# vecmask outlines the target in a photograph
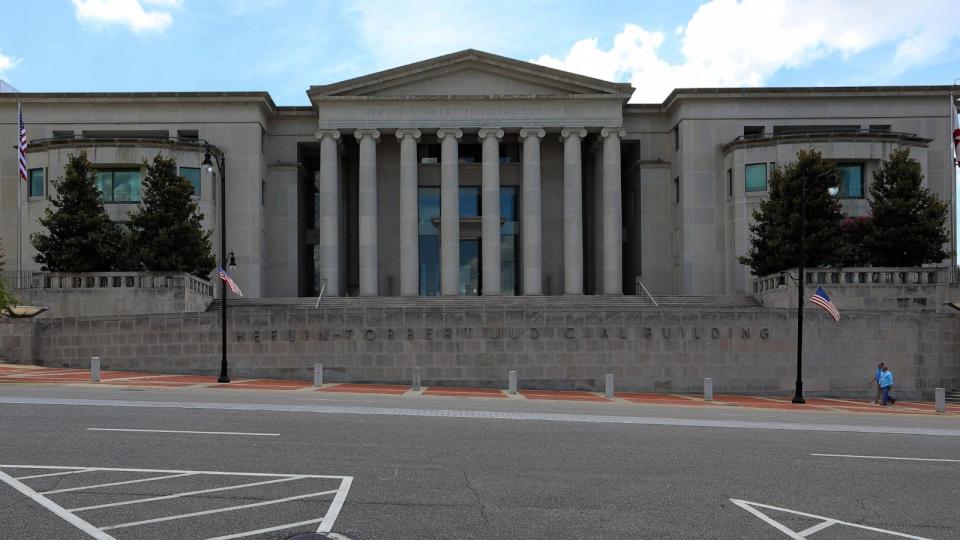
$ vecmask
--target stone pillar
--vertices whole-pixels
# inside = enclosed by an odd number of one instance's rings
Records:
[[[500,128],[484,128],[479,130],[478,135],[482,143],[482,198],[481,202],[482,214],[482,283],[483,295],[501,295],[501,242],[500,187],[499,170],[500,166],[499,153],[499,142],[505,133]]]
[[[583,128],[566,128],[561,131],[561,140],[564,144],[563,209],[564,229],[563,233],[564,245],[563,253],[564,261],[564,294],[583,295],[583,219],[582,196],[582,169],[581,142],[588,132]]]
[[[417,296],[419,292],[418,190],[417,142],[422,132],[418,129],[397,129],[396,136],[400,142],[400,258],[401,262],[400,291],[402,296]]]
[[[601,135],[603,142],[602,220],[603,226],[603,294],[616,295],[622,294],[622,245],[621,168],[620,141],[625,132],[622,128],[602,128]]]
[[[544,129],[522,129],[519,136],[523,142],[522,173],[522,218],[521,225],[522,289],[524,295],[542,295],[542,279],[541,188],[540,165],[540,140],[545,134]]]
[[[440,233],[441,285],[441,294],[445,296],[459,294],[459,214],[458,141],[462,136],[461,129],[438,129],[437,136],[441,143],[441,229]]]
[[[357,129],[354,134],[359,143],[358,194],[358,208],[359,224],[358,229],[359,295],[364,296],[377,296],[379,291],[378,272],[377,184],[376,144],[381,134],[377,129]]]
[[[340,296],[340,289],[339,200],[338,155],[337,141],[340,136],[339,130],[318,130],[315,135],[320,142],[321,157],[319,170],[314,177],[318,193],[318,213],[316,226],[320,237],[316,247],[318,251],[320,278],[328,280],[324,292],[325,296]]]

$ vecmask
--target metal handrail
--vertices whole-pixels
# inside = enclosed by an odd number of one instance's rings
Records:
[[[315,307],[315,309],[318,309],[322,299],[324,291],[326,286],[327,280],[326,278],[325,278],[321,280],[321,286]]]
[[[661,307],[654,298],[642,282],[640,276],[636,276],[635,279],[636,283],[641,287],[643,291],[650,299],[657,308]]]

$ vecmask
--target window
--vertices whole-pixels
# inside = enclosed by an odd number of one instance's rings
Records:
[[[518,187],[514,186],[500,186],[500,209],[503,222],[501,229],[501,295],[515,295],[519,268],[518,263],[518,238],[519,228],[517,218],[517,209]]]
[[[55,130],[51,133],[53,134],[53,138],[58,139],[73,139],[75,136],[73,130]]]
[[[190,182],[193,187],[194,195],[200,196],[201,191],[200,172],[200,168],[186,167],[180,167],[179,174]]]
[[[181,140],[191,142],[196,141],[199,137],[198,130],[177,130],[177,138]]]
[[[745,191],[750,192],[767,191],[767,163],[758,163],[756,164],[749,164],[745,165]]]
[[[871,124],[868,129],[872,132],[884,132],[888,133],[891,132],[891,125],[889,124],[879,125],[875,125]]]
[[[433,143],[421,143],[417,145],[418,153],[418,162],[421,164],[435,164],[439,163],[441,152],[441,145]]]
[[[261,206],[265,206],[266,196],[266,182],[262,178],[261,183],[261,191],[260,196],[261,194],[260,200]]]
[[[677,177],[674,180],[674,194],[675,204],[679,204],[680,200],[680,179],[681,178]]]
[[[728,193],[728,197],[733,197],[733,180],[732,169],[727,169],[726,173],[727,181]]]
[[[419,287],[421,296],[438,296],[440,292],[440,268],[439,231],[432,221],[440,216],[440,187],[419,187],[418,192],[418,230],[419,252]]]
[[[28,174],[29,181],[28,190],[28,197],[40,197],[44,195],[44,168],[35,168],[33,169],[29,169]]]
[[[743,131],[744,139],[761,138],[764,134],[764,126],[744,126]]]
[[[141,174],[140,169],[116,169],[114,170],[101,170],[97,172],[97,186],[100,191],[103,202],[113,203],[140,202]]]
[[[458,209],[460,217],[477,217],[481,216],[481,188],[477,186],[467,186],[459,188],[459,200]]]
[[[863,198],[863,163],[841,163],[836,166],[840,174],[840,197],[845,198]]]
[[[675,145],[675,150],[679,150],[680,146],[680,142],[679,123],[673,130]]]

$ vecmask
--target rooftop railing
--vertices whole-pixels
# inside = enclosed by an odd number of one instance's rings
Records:
[[[932,141],[913,133],[891,131],[883,129],[828,128],[827,128],[805,128],[801,129],[777,131],[772,133],[746,134],[737,137],[723,147],[724,154],[737,146],[748,146],[752,144],[796,140],[828,140],[838,138],[855,138],[893,140],[922,144],[926,144]]]
[[[59,146],[123,146],[156,145],[187,147],[201,149],[211,146],[205,139],[188,137],[174,137],[159,135],[145,135],[111,136],[76,134],[69,136],[60,136],[48,138],[33,139],[29,141],[28,151]]]

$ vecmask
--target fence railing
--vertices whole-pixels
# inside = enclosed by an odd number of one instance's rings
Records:
[[[120,146],[144,144],[162,144],[186,146],[194,146],[201,149],[211,145],[205,139],[189,137],[173,137],[161,135],[100,136],[94,135],[75,134],[71,135],[46,138],[32,139],[28,149],[34,149],[55,146],[84,145],[116,145]]]
[[[804,280],[806,285],[841,285],[864,286],[891,285],[927,285],[960,283],[960,267],[905,268],[866,268],[828,269],[818,268],[805,271]],[[753,280],[753,293],[758,294],[762,292],[792,286],[793,282],[788,276],[797,277],[797,268],[780,273],[764,276]]]
[[[914,133],[889,131],[889,130],[844,128],[808,128],[740,135],[725,145],[722,150],[726,152],[738,145],[765,141],[799,139],[828,139],[838,137],[844,137],[900,140],[910,142],[929,142],[929,139],[921,137]]]
[[[213,286],[211,282],[190,274],[182,273],[103,272],[81,273],[27,272],[9,271],[0,273],[0,275],[12,289],[39,289],[62,290],[93,289],[148,289],[171,288],[186,288],[192,291],[213,298]]]

